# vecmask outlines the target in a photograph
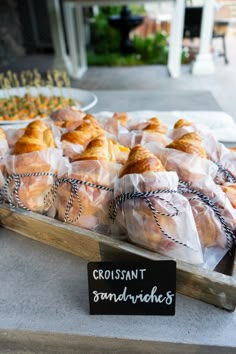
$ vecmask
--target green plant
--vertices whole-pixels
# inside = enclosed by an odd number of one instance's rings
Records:
[[[143,38],[136,36],[134,36],[133,43],[135,53],[139,54],[141,56],[141,60],[146,63],[149,64],[166,64],[168,55],[167,36],[164,32],[157,32],[156,34],[143,39]]]
[[[91,44],[88,53],[88,61],[89,65],[98,65],[121,66],[131,65],[154,64],[167,64],[168,54],[168,38],[166,32],[159,32],[144,39],[136,35],[134,36],[133,40],[134,54],[122,55],[120,52],[120,33],[109,25],[109,16],[120,12],[121,7],[115,6],[117,7],[101,7],[98,15],[91,20]],[[133,12],[138,13],[138,11],[143,12],[142,6],[132,5]],[[183,63],[187,62],[188,53],[183,50],[182,57],[182,61]]]

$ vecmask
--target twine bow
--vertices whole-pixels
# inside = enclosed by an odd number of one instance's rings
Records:
[[[52,199],[51,203],[53,204],[56,198],[58,190],[58,188],[62,183],[66,183],[70,184],[71,188],[71,192],[67,204],[64,216],[64,222],[66,222],[75,223],[80,217],[82,213],[82,205],[79,194],[79,189],[81,185],[90,186],[88,187],[96,188],[100,190],[111,192],[113,192],[113,189],[102,185],[96,184],[90,182],[77,179],[73,178],[61,178],[57,179],[48,195],[47,195],[45,199],[48,199],[50,193],[52,195]],[[77,217],[74,219],[70,219],[69,215],[71,209],[75,199],[78,202],[79,210]]]
[[[236,183],[236,179],[232,174],[231,172],[226,169],[218,162],[214,162],[218,168],[216,179],[216,183],[218,184],[219,179],[219,175],[222,174],[226,182],[235,183]]]
[[[138,198],[143,199],[146,204],[151,211],[154,218],[156,224],[165,237],[176,243],[185,247],[193,249],[188,244],[176,239],[168,234],[162,227],[158,219],[158,215],[169,217],[173,217],[178,216],[179,212],[178,208],[169,201],[159,195],[162,194],[173,194],[171,193],[177,194],[179,190],[164,189],[162,190],[158,190],[146,192],[131,192],[123,193],[116,197],[113,201],[110,206],[110,218],[114,221],[117,215],[118,209],[120,205],[125,203],[128,200],[133,200]],[[165,203],[168,207],[172,208],[173,212],[165,213],[161,211],[156,210],[156,209],[153,205],[152,201],[148,198],[153,197]]]
[[[14,174],[9,175],[5,183],[2,191],[3,199],[7,200],[10,206],[13,207],[18,207],[28,211],[32,211],[27,207],[26,207],[24,203],[20,200],[19,193],[18,194],[21,184],[21,179],[25,177],[39,177],[46,176],[55,178],[57,177],[54,173],[48,172],[36,172],[34,173]],[[14,180],[15,186],[12,193],[8,193],[8,188],[9,184]],[[13,199],[13,193],[14,195],[15,198],[14,197]],[[15,199],[15,203],[14,202],[14,198]]]
[[[226,236],[227,242],[227,246],[229,250],[232,248],[232,241],[236,242],[236,238],[233,232],[227,224],[225,220],[221,214],[217,206],[203,193],[193,188],[191,188],[189,183],[182,180],[180,180],[179,183],[179,190],[178,188],[179,193],[184,194],[193,194],[197,196],[198,197],[193,198],[189,198],[189,200],[194,199],[199,199],[203,203],[211,208],[219,220],[224,230]]]

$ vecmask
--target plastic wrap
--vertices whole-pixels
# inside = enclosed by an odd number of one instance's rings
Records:
[[[92,160],[83,160],[81,161],[73,162],[68,169],[61,170],[59,177],[59,181],[55,196],[54,205],[56,210],[57,218],[62,221],[68,222],[78,226],[105,234],[109,234],[110,230],[111,222],[109,218],[109,205],[113,198],[113,190],[114,180],[121,166],[118,164],[104,161]],[[87,184],[93,184],[92,186]]]
[[[154,144],[148,144],[147,146],[151,152],[155,154],[160,159],[167,170],[176,171],[180,179],[189,183],[191,190],[201,193],[210,200],[211,203],[216,207],[226,223],[231,230],[236,230],[236,213],[229,200],[220,187],[214,183],[214,178],[216,177],[218,168],[213,162],[201,158],[196,155],[189,154],[173,149],[162,149]],[[227,232],[213,208],[198,197],[197,193],[188,193],[190,194],[185,194],[189,199],[192,208],[195,221],[199,235],[205,254],[205,261],[208,262],[208,257],[215,260],[210,267],[214,267],[224,255],[228,248],[230,240],[227,237]],[[216,253],[214,249],[216,247],[218,247],[225,251]],[[212,254],[208,249],[212,247]],[[216,256],[212,257],[213,252]]]
[[[144,146],[147,148],[155,155],[160,159],[166,170],[170,171],[174,171],[178,173],[179,178],[187,182],[193,182],[202,178],[209,176],[213,179],[217,177],[218,168],[212,161],[202,158],[197,155],[191,154],[186,153],[175,149],[163,148],[154,143],[149,143]]]
[[[65,140],[63,140],[62,143],[63,155],[67,157],[72,161],[80,154],[84,151],[85,147],[84,146],[79,144],[75,144]]]
[[[119,134],[118,139],[121,144],[130,147],[128,148],[133,148],[135,145],[140,144],[142,145],[153,142],[160,146],[164,147],[169,144],[171,143],[171,139],[164,135],[159,133],[148,132],[142,131],[136,131],[135,130],[128,132]]]
[[[203,258],[201,245],[189,202],[185,197],[177,193],[178,183],[178,175],[174,172],[147,172],[142,174],[130,174],[116,180],[114,194],[116,203],[119,197],[122,202],[118,208],[116,217],[119,224],[126,228],[130,241],[159,253],[193,264],[203,264]],[[154,196],[142,197],[131,197],[132,194],[149,192],[152,191],[161,191]]]
[[[9,150],[8,143],[6,139],[0,139],[0,157],[2,157],[7,154]]]
[[[200,124],[191,123],[191,126],[184,126],[180,128],[176,128],[170,131],[169,136],[171,139],[175,140],[180,138],[187,133],[196,132],[199,134],[203,141],[204,147],[207,154],[208,159],[209,159],[216,162],[220,160],[220,157],[222,153],[225,149],[227,150],[224,145],[218,142],[214,134],[208,127]]]
[[[39,151],[18,155],[10,155],[6,157],[4,161],[8,180],[7,186],[7,201],[19,207],[40,213],[46,212],[50,206],[45,202],[45,198],[54,184],[58,170],[63,160],[62,155],[62,150],[58,149],[49,149],[38,152]]]
[[[20,137],[22,137],[25,131],[25,128],[21,128],[19,129],[7,129],[5,132],[9,148],[10,149],[12,149],[14,146],[17,140],[19,140]]]

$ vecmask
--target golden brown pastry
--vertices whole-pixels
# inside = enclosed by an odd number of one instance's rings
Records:
[[[236,184],[228,184],[226,185],[222,185],[221,187],[223,191],[227,196],[233,207],[234,208],[236,208]]]
[[[95,119],[90,115],[86,115],[83,120],[83,121],[76,130],[69,132],[66,133],[62,135],[61,140],[70,142],[74,144],[78,144],[82,145],[86,144],[91,140],[103,134],[104,132]]]
[[[57,174],[58,167],[62,159],[62,153],[60,149],[48,149],[43,151],[35,151],[30,153],[17,155],[18,156],[11,155],[7,156],[5,163],[7,173],[10,175],[14,173],[19,174],[30,174],[27,176],[20,176],[20,184],[18,194],[20,201],[28,208],[33,211],[42,212],[48,209],[44,199],[54,183],[54,178],[52,174]],[[15,199],[15,181],[13,180],[9,183],[8,190],[13,196],[14,203],[17,204],[17,199]],[[29,175],[35,173],[37,175]]]
[[[84,123],[85,122],[91,123],[94,127],[101,128],[99,124],[95,118],[96,117],[91,116],[93,115],[87,114],[86,114],[83,119]]]
[[[141,174],[142,173],[151,171],[152,172],[156,172],[165,171],[165,170],[160,160],[148,150],[142,146],[140,145],[136,145],[130,152],[128,158],[128,159],[121,170],[121,171],[119,176],[120,178],[127,174],[139,173]]]
[[[207,158],[207,155],[204,147],[203,142],[199,134],[195,132],[191,132],[193,133],[188,133],[184,135],[179,139],[174,140],[174,141],[170,144],[165,147],[182,151],[191,154],[195,154],[201,157],[202,158]]]
[[[85,160],[99,160],[114,161],[113,157],[110,150],[110,143],[106,137],[104,136],[100,136],[95,139],[91,140],[89,144],[87,146],[84,152],[83,152],[74,159],[74,161]]]
[[[26,128],[23,136],[19,138],[14,147],[14,154],[18,155],[35,151],[41,151],[46,150],[46,149],[55,147],[55,144],[52,132],[44,122],[40,120],[36,120],[28,125]]]
[[[0,128],[0,139],[6,139],[6,135],[4,129]]]
[[[65,128],[69,128],[78,126],[82,120],[86,115],[83,111],[81,111],[74,107],[65,107],[60,109],[59,109],[51,114],[51,118],[54,122],[54,124],[60,127]]]
[[[120,123],[121,126],[126,126],[128,121],[128,117],[127,113],[123,112],[116,112],[115,114],[114,112],[113,118]]]
[[[159,118],[155,117],[154,117],[150,119],[149,120],[147,126],[142,130],[150,132],[156,132],[162,134],[166,134],[167,129],[161,122]]]
[[[124,164],[128,157],[130,150],[129,148],[118,143],[116,140],[112,139],[108,139],[109,142],[110,140],[111,146],[112,151],[113,149],[112,155],[113,153],[116,162],[120,164]]]
[[[119,163],[124,163],[126,160],[128,156],[129,150],[130,149],[121,145],[117,142],[109,138],[106,138],[106,137],[102,135],[90,141],[85,150],[85,151],[73,158],[73,161],[86,160],[102,160]]]
[[[187,121],[189,120],[182,119],[180,119],[175,123],[174,128],[175,129],[181,128],[185,126],[190,126],[192,125],[191,122]]]

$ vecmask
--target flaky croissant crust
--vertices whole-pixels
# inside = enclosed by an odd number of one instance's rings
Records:
[[[4,130],[1,128],[0,129],[0,139],[6,139],[6,135]]]
[[[74,161],[85,160],[101,160],[112,161],[112,156],[110,150],[110,144],[108,140],[105,136],[99,136],[99,137],[90,141],[86,148],[84,152],[83,152],[74,159]]]
[[[45,123],[39,120],[36,120],[28,125],[26,128],[23,136],[19,138],[19,139],[16,143],[13,151],[15,155],[27,153],[35,151],[41,151],[46,150],[46,149],[55,147],[55,145],[53,135],[51,129],[49,129]]]
[[[195,132],[191,132],[193,133],[188,133],[184,135],[179,139],[174,140],[171,144],[170,144],[165,147],[182,151],[191,154],[195,154],[201,157],[202,158],[207,158],[207,155],[203,145],[203,142],[199,134]]]
[[[149,118],[147,126],[143,129],[144,131],[157,132],[161,134],[166,134],[167,129],[162,123],[159,118],[155,117],[154,117],[150,119]]]
[[[165,170],[160,160],[147,149],[140,145],[136,145],[130,152],[127,160],[122,168],[119,176],[120,178],[127,174],[139,173],[150,172],[156,172],[165,171]]]
[[[191,122],[187,121],[189,120],[182,119],[180,119],[175,123],[174,128],[175,129],[181,128],[185,126],[190,126],[192,125]]]
[[[119,125],[126,126],[128,121],[128,117],[127,113],[123,112],[116,112],[115,114],[114,112],[113,118],[121,124]]]
[[[103,129],[100,127],[98,123],[93,116],[89,115],[86,115],[83,120],[83,121],[76,130],[63,134],[61,138],[62,141],[67,141],[72,143],[75,144],[83,145],[87,143],[91,140],[95,138],[104,133]]]

